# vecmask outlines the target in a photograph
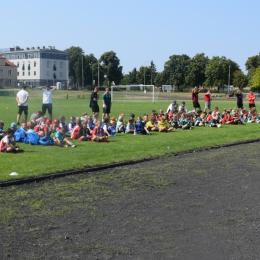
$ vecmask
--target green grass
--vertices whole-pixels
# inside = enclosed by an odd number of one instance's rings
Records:
[[[259,124],[250,124],[243,126],[223,126],[220,128],[196,128],[192,131],[188,131],[177,130],[171,133],[154,133],[150,136],[138,136],[119,134],[115,138],[110,138],[110,143],[101,143],[83,142],[75,141],[78,147],[76,149],[68,148],[36,146],[22,144],[20,145],[26,152],[22,154],[0,154],[1,167],[0,168],[0,181],[5,181],[17,178],[24,178],[71,170],[79,169],[124,161],[142,159],[165,154],[195,149],[245,140],[259,138]],[[82,96],[82,92],[69,92],[69,99],[66,99],[66,91],[56,91],[53,95],[54,118],[64,115],[68,124],[70,115],[79,116],[84,112],[91,113],[88,103],[90,92],[85,93],[85,99],[76,99],[77,94]],[[151,114],[152,109],[165,109],[169,106],[169,101],[159,101],[155,103],[147,102],[120,102],[118,101],[113,103],[111,115],[113,115],[117,118],[119,114],[124,113],[126,118],[133,112],[136,116],[141,116],[145,113]],[[16,121],[17,109],[17,104],[14,96],[0,96],[0,120],[5,121],[5,130],[9,127],[11,123]],[[29,90],[30,94],[29,105],[29,115],[41,109],[42,96],[40,90]],[[213,106],[217,106],[221,109],[236,106],[236,100],[216,100],[213,101]],[[181,97],[187,95],[187,105],[190,110],[192,106],[190,99],[190,94],[185,94],[181,93]],[[176,99],[181,102],[179,93],[173,93],[169,100]],[[19,176],[15,177],[9,174],[14,171],[18,172]],[[204,105],[203,100],[200,105]],[[199,172],[196,174],[205,174]],[[101,100],[99,103],[101,108]]]

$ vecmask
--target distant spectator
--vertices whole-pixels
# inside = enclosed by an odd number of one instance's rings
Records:
[[[22,89],[17,93],[16,100],[18,104],[17,124],[18,125],[20,125],[20,118],[23,112],[24,112],[25,117],[24,121],[27,122],[28,114],[28,104],[29,94],[26,90],[26,86],[22,86]]]

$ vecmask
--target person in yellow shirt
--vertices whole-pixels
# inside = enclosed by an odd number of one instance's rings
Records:
[[[171,127],[168,121],[166,120],[165,116],[162,116],[160,121],[158,123],[159,132],[169,132],[173,130],[173,129],[172,125]]]

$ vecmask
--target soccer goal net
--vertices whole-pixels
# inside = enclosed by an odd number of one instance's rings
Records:
[[[18,92],[20,89],[13,89],[7,88],[5,89],[0,89],[0,96],[16,96]]]
[[[111,95],[112,101],[118,100],[129,101],[141,101],[139,100],[146,101],[152,101],[153,103],[157,101],[160,89],[159,88],[155,88],[154,85],[144,85],[140,84],[142,85],[112,85],[111,88]]]

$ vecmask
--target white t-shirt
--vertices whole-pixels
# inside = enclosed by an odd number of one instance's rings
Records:
[[[52,92],[55,90],[53,89],[48,89],[50,90],[42,89],[43,95],[43,104],[51,104],[52,102]]]
[[[29,93],[25,90],[21,89],[23,90],[21,90],[17,93],[17,97],[20,102],[24,102],[25,101],[28,96],[29,98]],[[28,102],[27,102],[22,105],[23,106],[28,106]],[[22,106],[19,104],[18,102],[18,106]]]

